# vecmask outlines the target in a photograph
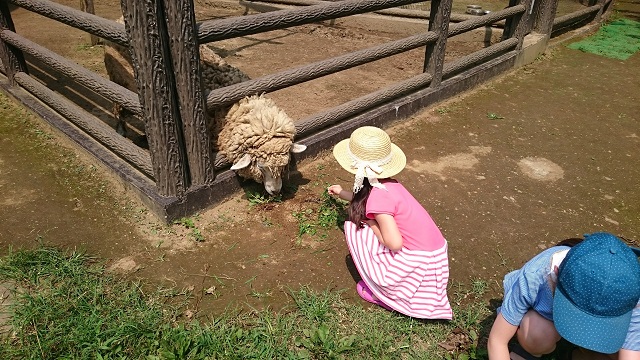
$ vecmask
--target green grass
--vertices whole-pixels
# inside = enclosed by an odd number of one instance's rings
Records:
[[[346,212],[347,202],[337,199],[329,195],[326,189],[320,195],[316,206],[311,205],[300,211],[293,212],[293,216],[298,222],[298,239],[305,235],[316,236],[318,240],[324,240],[328,235],[328,231],[341,228],[346,218]]]
[[[378,308],[344,301],[339,291],[316,291],[306,286],[289,290],[293,304],[278,312],[269,309],[249,312],[229,311],[220,316],[205,320],[177,320],[184,307],[166,305],[166,289],[143,293],[141,284],[124,280],[105,272],[100,264],[88,256],[74,252],[65,253],[51,248],[40,248],[35,250],[14,252],[0,260],[0,278],[15,285],[16,289],[10,308],[12,334],[0,340],[0,358],[5,359],[274,359],[383,359],[402,358],[406,359],[483,358],[477,348],[479,334],[483,334],[480,320],[487,319],[490,313],[483,301],[476,300],[463,307],[454,304],[456,316],[453,321],[423,321],[410,318]],[[437,344],[446,340],[453,334],[467,340],[450,353]],[[478,289],[456,291],[470,301]],[[269,296],[267,292],[254,295]]]
[[[198,242],[203,242],[205,239],[203,234],[201,230],[196,226],[196,222],[198,219],[199,215],[197,214],[192,217],[184,217],[173,221],[174,224],[181,225],[190,231],[189,236],[193,239]]]
[[[282,195],[280,194],[274,196],[268,195],[263,194],[257,191],[247,191],[246,194],[248,201],[251,206],[262,205],[272,203],[277,203],[282,202]]]

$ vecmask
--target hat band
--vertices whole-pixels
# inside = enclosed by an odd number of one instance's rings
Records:
[[[353,154],[347,145],[347,150],[348,154],[352,160],[351,168],[357,169],[354,182],[353,192],[356,193],[363,188],[363,182],[365,177],[368,179],[371,186],[386,190],[386,186],[378,181],[378,175],[384,170],[380,167],[387,164],[391,161],[393,155],[390,151],[389,155],[382,159],[378,160],[363,160]]]

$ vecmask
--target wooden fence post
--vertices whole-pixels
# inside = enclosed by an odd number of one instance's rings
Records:
[[[207,122],[205,102],[201,84],[201,76],[199,47],[197,38],[195,12],[193,0],[164,0],[168,31],[171,36],[169,42],[173,63],[178,98],[180,102],[180,110],[192,184],[197,185],[212,182],[214,178],[214,168],[211,156],[211,143]]]
[[[442,80],[442,75],[448,34],[448,30],[452,6],[452,0],[431,0],[430,16],[428,30],[436,32],[438,35],[436,42],[428,44],[426,47],[424,68],[423,71],[432,74],[432,79],[430,83],[430,87],[434,88],[439,86]]]
[[[169,38],[166,27],[163,0],[120,0],[124,17],[126,30],[129,37],[134,71],[141,104],[143,109],[146,133],[158,192],[165,196],[183,196],[190,182],[187,161],[173,73],[171,69]]]
[[[599,4],[601,6],[598,12],[595,17],[594,21],[599,22],[600,22],[605,9],[606,4],[606,0],[597,0],[595,4]],[[610,0],[612,1],[614,0]]]
[[[533,31],[542,34],[551,34],[553,26],[554,19],[556,14],[558,2],[560,0],[535,0],[537,4],[535,8],[534,13]]]
[[[7,77],[13,87],[17,84],[14,79],[14,75],[18,72],[27,72],[27,66],[22,52],[4,41],[0,39],[0,58],[4,67]],[[0,30],[6,30],[15,31],[15,29],[11,16],[7,1],[2,0],[0,3]]]
[[[532,5],[533,1],[541,1],[539,0],[509,0],[509,7],[520,5],[524,5],[525,9],[524,13],[519,14],[507,19],[502,39],[505,40],[514,37],[519,40],[516,50],[521,51],[524,39],[524,38],[532,29],[531,17],[532,13]]]
[[[93,0],[80,0],[80,2],[81,10],[88,13],[95,15],[95,9]],[[101,39],[97,36],[89,33],[90,37],[91,45],[94,46],[101,43]]]

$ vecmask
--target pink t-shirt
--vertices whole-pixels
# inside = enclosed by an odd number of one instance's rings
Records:
[[[384,214],[393,215],[403,239],[403,247],[412,250],[418,250],[431,251],[439,249],[445,244],[445,240],[441,232],[431,217],[421,204],[407,191],[405,187],[395,180],[385,180],[381,181],[385,186],[386,190],[373,187],[366,203],[366,214],[367,218],[373,219],[375,214]]]

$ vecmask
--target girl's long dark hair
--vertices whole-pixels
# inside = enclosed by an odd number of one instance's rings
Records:
[[[364,178],[363,184],[363,188],[356,193],[354,193],[347,212],[348,220],[354,223],[361,229],[365,220],[367,220],[366,215],[366,204],[372,188],[367,178]]]

